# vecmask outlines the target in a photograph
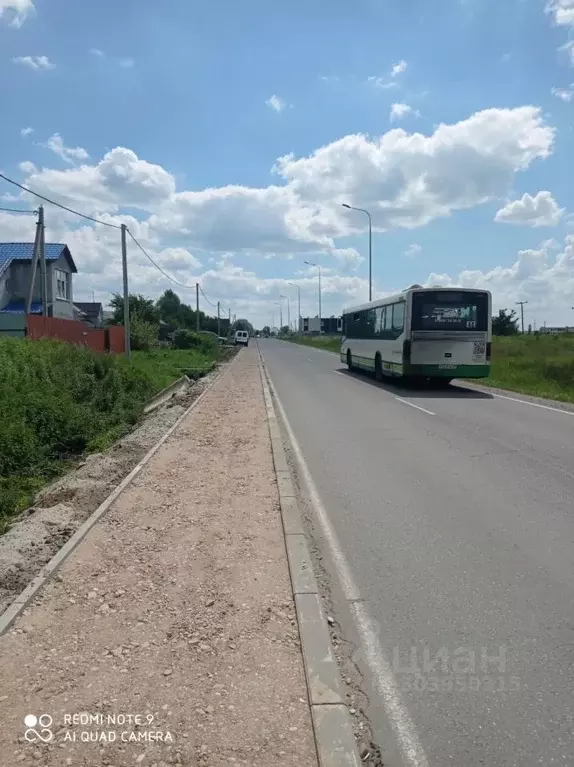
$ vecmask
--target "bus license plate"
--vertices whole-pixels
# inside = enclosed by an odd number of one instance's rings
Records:
[[[439,364],[438,367],[439,369],[450,370],[454,370],[456,367],[456,365],[452,364]]]

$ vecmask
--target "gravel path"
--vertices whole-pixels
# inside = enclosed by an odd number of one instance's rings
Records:
[[[134,765],[218,767],[237,765],[316,767],[317,762],[284,543],[256,350],[246,349],[237,356],[199,404],[91,532],[0,643],[0,764],[130,767]],[[53,737],[49,743],[25,742],[25,716],[51,716]],[[27,732],[30,739],[48,721],[43,719]]]

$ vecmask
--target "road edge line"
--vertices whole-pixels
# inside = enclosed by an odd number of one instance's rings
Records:
[[[304,530],[302,526],[300,510],[279,429],[279,421],[276,414],[259,345],[257,345],[258,363],[266,410],[267,421],[280,503],[282,524],[292,591],[299,631],[309,704],[311,712],[316,749],[320,767],[360,767],[361,762],[354,734],[351,717],[344,698],[342,680],[331,642]]]
[[[47,582],[83,540],[98,521],[109,509],[123,492],[127,488],[160,448],[182,423],[219,379],[224,369],[222,365],[206,387],[162,437],[155,443],[140,461],[84,522],[40,571],[36,576],[6,609],[0,616],[0,637],[2,637]]]

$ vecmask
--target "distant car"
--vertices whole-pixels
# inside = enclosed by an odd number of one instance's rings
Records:
[[[249,342],[249,333],[243,330],[239,330],[235,332],[235,337],[234,341],[235,345],[243,345],[247,347]]]

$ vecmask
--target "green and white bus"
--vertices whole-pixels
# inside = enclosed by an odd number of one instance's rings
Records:
[[[406,378],[448,383],[454,378],[485,378],[490,373],[492,328],[491,313],[491,295],[489,291],[462,288],[424,287],[413,285],[402,293],[345,310],[343,314],[343,331],[340,360],[351,369],[360,369],[373,372],[379,381],[385,376],[398,376]]]

